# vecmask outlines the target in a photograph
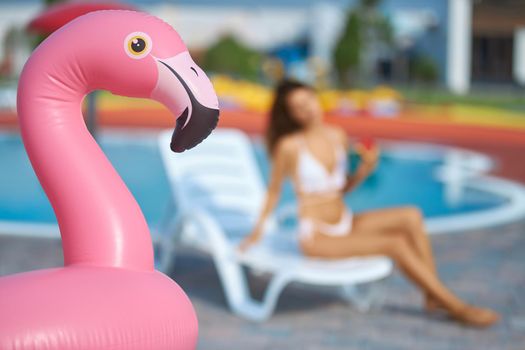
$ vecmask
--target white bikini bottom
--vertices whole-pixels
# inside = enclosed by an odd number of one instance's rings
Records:
[[[299,236],[300,240],[312,238],[313,234],[317,232],[330,236],[342,236],[346,235],[350,233],[352,228],[352,223],[353,215],[351,211],[345,210],[342,215],[338,223],[330,224],[318,221],[313,219],[307,218],[301,218],[299,222]]]

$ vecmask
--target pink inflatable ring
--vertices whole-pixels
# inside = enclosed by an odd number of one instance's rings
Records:
[[[24,67],[18,90],[18,112],[23,140],[34,169],[55,211],[62,237],[65,267],[12,275],[0,279],[0,349],[193,349],[196,345],[198,328],[196,316],[190,300],[176,283],[166,276],[154,270],[152,244],[147,224],[137,203],[87,130],[81,112],[81,102],[87,93],[96,89],[108,90],[115,94],[134,97],[152,98],[164,104],[178,119],[170,148],[178,152],[191,148],[204,139],[216,125],[219,115],[217,98],[206,75],[193,61],[177,32],[164,22],[147,14],[130,11],[98,11],[78,18],[54,33],[37,48]]]

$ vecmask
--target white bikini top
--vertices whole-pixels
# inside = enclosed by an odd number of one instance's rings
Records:
[[[314,193],[327,194],[338,192],[345,187],[347,166],[346,159],[346,153],[343,147],[339,145],[335,148],[336,162],[335,168],[330,173],[326,168],[309,150],[304,138],[302,138],[297,163],[297,180],[299,192],[310,194]]]

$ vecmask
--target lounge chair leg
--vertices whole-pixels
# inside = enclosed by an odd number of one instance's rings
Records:
[[[264,321],[271,315],[274,309],[279,295],[286,284],[291,280],[288,272],[275,275],[272,279],[266,291],[262,302],[254,300],[250,295],[245,274],[239,261],[237,256],[236,247],[231,245],[227,240],[225,234],[215,221],[203,212],[195,211],[192,216],[203,233],[207,234],[210,246],[213,247],[212,254],[225,294],[228,304],[233,312],[238,315],[254,321]]]
[[[384,298],[384,293],[382,290],[383,286],[381,286],[377,283],[368,283],[361,285],[346,285],[341,287],[341,295],[344,299],[352,304],[358,311],[363,313],[368,312],[376,305],[380,305]]]
[[[267,320],[272,314],[274,310],[281,292],[285,286],[289,283],[290,279],[288,273],[282,273],[274,276],[271,280],[264,294],[262,301],[253,300],[248,293],[244,293],[243,300],[232,305],[233,311],[238,315],[253,321],[261,322]]]
[[[228,305],[233,312],[244,317],[252,319],[256,318],[259,314],[257,303],[253,301],[250,295],[245,275],[237,256],[236,247],[232,246],[226,237],[226,235],[216,221],[204,212],[196,210],[187,215],[197,224],[198,230],[207,236],[209,246],[211,247],[211,252],[224,292]]]
[[[250,294],[247,284],[246,277],[240,264],[236,261],[234,257],[218,259],[216,256],[215,261],[225,293],[226,298],[231,309],[235,314],[253,321],[261,322],[269,318],[275,307],[279,295],[283,288],[289,280],[286,275],[280,274],[273,277],[267,289],[261,302],[253,299]]]

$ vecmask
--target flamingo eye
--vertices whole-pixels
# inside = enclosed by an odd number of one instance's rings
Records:
[[[140,59],[148,55],[151,50],[151,46],[152,46],[150,37],[146,33],[136,32],[128,35],[124,43],[125,47],[125,50],[129,57],[136,59]]]
[[[133,51],[133,53],[140,54],[146,49],[146,43],[144,39],[140,37],[134,37],[129,43],[131,51]]]

